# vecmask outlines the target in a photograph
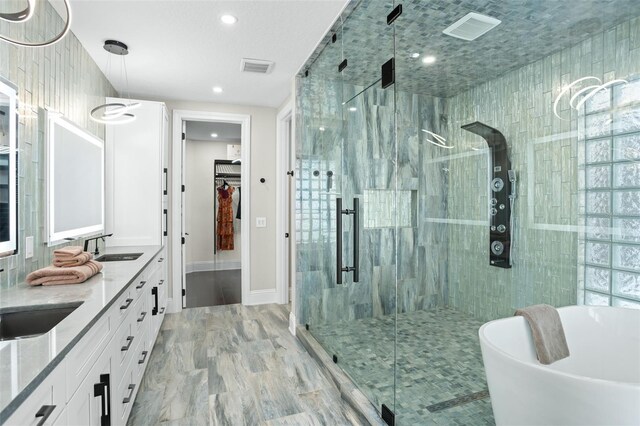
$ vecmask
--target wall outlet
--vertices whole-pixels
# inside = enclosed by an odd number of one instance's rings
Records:
[[[259,228],[263,228],[267,226],[267,221],[266,217],[257,217],[256,220],[256,227]]]
[[[34,253],[34,237],[32,236],[28,236],[27,238],[26,236],[25,247],[25,258],[28,259],[33,257]]]

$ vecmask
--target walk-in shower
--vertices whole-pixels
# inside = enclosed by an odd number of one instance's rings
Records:
[[[634,0],[553,1],[521,2],[510,1],[439,0],[402,2],[351,1],[297,78],[297,133],[296,298],[294,305],[296,319],[348,375],[387,421],[402,425],[433,424],[493,424],[493,417],[478,341],[478,328],[488,320],[511,316],[516,308],[539,303],[561,306],[583,304],[640,307],[640,13]],[[473,11],[466,23],[488,23],[483,35],[470,34],[471,27],[453,24]]]

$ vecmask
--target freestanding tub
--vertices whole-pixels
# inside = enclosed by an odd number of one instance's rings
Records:
[[[488,322],[479,329],[479,336],[484,364],[496,425],[640,425],[640,310],[606,307],[571,306],[558,309],[563,324],[570,353],[569,357],[549,365],[541,365],[537,359],[529,326],[523,317],[514,317]]]

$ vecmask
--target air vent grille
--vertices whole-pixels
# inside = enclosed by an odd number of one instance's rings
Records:
[[[256,73],[267,74],[271,72],[275,62],[270,61],[253,59],[243,58],[241,62],[241,72],[249,72]]]
[[[501,23],[498,19],[472,12],[471,12],[444,30],[443,33],[447,35],[468,41],[474,40],[483,35]]]

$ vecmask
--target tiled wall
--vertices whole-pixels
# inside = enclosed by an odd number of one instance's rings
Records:
[[[69,119],[99,137],[104,139],[104,127],[90,120],[88,115],[91,108],[104,102],[106,96],[117,96],[116,92],[73,34],[69,32],[63,40],[52,46],[41,48],[22,48],[0,41],[0,75],[17,85],[20,107],[18,138],[19,160],[18,169],[19,179],[18,239],[19,249],[18,255],[0,258],[0,288],[6,288],[22,281],[29,272],[49,264],[52,250],[45,245],[44,230],[45,213],[44,136],[43,108],[49,108],[62,113]],[[22,24],[10,24],[0,21],[0,33],[19,39],[42,40],[57,33],[63,23],[62,19],[47,1],[37,1],[35,14],[29,22]],[[26,236],[34,236],[34,258],[25,259],[23,247]],[[3,10],[20,10],[25,6],[23,1],[12,0],[3,3]]]
[[[539,303],[561,306],[578,303],[578,286],[582,286],[583,271],[578,264],[583,247],[578,242],[584,232],[580,220],[584,207],[580,202],[578,158],[585,145],[579,141],[579,112],[569,107],[567,99],[560,103],[560,120],[552,111],[554,100],[564,86],[581,77],[594,76],[606,81],[616,78],[630,78],[640,71],[640,18],[634,18],[561,51],[447,100],[448,135],[460,150],[469,152],[482,143],[482,139],[462,130],[460,126],[478,120],[498,129],[504,134],[511,151],[512,165],[518,175],[513,258],[513,269],[501,269],[488,266],[487,181],[487,154],[476,151],[474,155],[452,159],[450,163],[448,209],[449,219],[473,221],[468,224],[449,224],[449,303],[484,320],[511,315],[515,307]],[[602,123],[593,127],[602,130]]]

